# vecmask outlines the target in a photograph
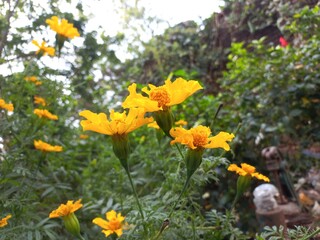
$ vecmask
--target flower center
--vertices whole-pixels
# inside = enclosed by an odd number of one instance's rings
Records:
[[[121,229],[121,223],[116,219],[112,220],[109,222],[110,231],[111,230],[116,230]]]
[[[193,135],[193,142],[194,146],[198,147],[202,147],[207,144],[208,141],[207,134],[203,132],[194,132]]]
[[[166,108],[167,104],[170,102],[170,98],[168,92],[167,93],[166,89],[160,87],[151,91],[150,95],[150,99],[158,102],[158,107]]]

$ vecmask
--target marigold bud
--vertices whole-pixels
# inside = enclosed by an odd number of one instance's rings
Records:
[[[171,135],[169,133],[174,124],[174,118],[172,113],[170,109],[168,109],[164,111],[160,111],[154,112],[154,118],[156,121],[158,125],[164,132],[167,136],[171,137]]]
[[[70,232],[72,235],[76,236],[79,236],[80,234],[80,225],[78,220],[75,214],[73,213],[71,213],[67,215],[62,217],[62,218],[64,222],[65,227],[69,233]]]
[[[187,171],[187,179],[191,178],[191,177],[196,170],[197,170],[200,165],[202,161],[202,157],[204,149],[200,148],[202,149],[191,150],[193,149],[188,149],[187,155],[186,155],[185,159]]]
[[[113,150],[115,154],[120,161],[121,165],[127,170],[128,170],[128,157],[130,153],[130,146],[128,138],[129,137],[125,134],[120,135],[118,134],[114,134],[116,135],[112,135],[112,138]]]

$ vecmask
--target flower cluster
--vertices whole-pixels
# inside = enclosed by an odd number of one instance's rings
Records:
[[[28,76],[24,78],[26,81],[34,83],[36,86],[42,85],[42,82],[38,80],[39,79],[35,76]]]
[[[1,99],[0,100],[0,108],[5,109],[8,111],[12,112],[14,109],[14,108],[13,104],[9,103],[6,103],[5,100]]]
[[[63,219],[66,229],[72,234],[76,236],[80,236],[80,225],[78,220],[74,212],[82,208],[83,204],[81,203],[81,199],[77,200],[79,201],[74,202],[73,200],[69,200],[66,204],[61,204],[58,208],[54,210],[49,214],[49,218],[56,218],[60,217]],[[104,233],[106,237],[112,234],[116,234],[119,238],[123,234],[123,230],[127,229],[127,223],[124,223],[125,218],[119,212],[118,214],[113,210],[106,213],[106,218],[108,221],[98,217],[93,219],[93,223],[103,228],[102,232]]]

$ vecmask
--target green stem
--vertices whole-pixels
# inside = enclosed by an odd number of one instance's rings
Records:
[[[159,239],[159,238],[164,230],[169,226],[169,220],[173,213],[176,207],[176,206],[180,200],[183,194],[187,188],[188,185],[191,178],[191,176],[187,178],[182,190],[178,198],[174,204],[168,216],[168,217],[163,223],[160,230],[154,239],[155,240]]]
[[[216,119],[220,111],[223,106],[223,104],[220,104],[216,112],[214,117],[211,122],[210,127],[209,127],[211,131],[213,131],[213,127]]]
[[[301,239],[302,240],[308,240],[312,238],[314,236],[320,233],[320,228],[318,228],[318,229],[314,231],[314,232],[307,236]]]
[[[85,238],[81,236],[83,235],[79,234],[77,237],[81,240],[85,240]]]
[[[125,169],[129,179],[131,185],[132,191],[133,189],[134,196],[136,200],[139,210],[141,216],[144,221],[144,216],[140,202],[135,188],[133,182],[129,169]]]
[[[185,159],[183,154],[178,144],[175,144],[175,145],[177,148],[183,160]]]
[[[191,175],[186,181],[180,194],[178,198],[174,204],[168,216],[169,219],[173,213],[175,208],[176,208],[176,206],[180,200],[188,185],[191,178]]]

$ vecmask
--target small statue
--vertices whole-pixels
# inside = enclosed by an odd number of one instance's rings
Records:
[[[287,165],[286,161],[284,161],[281,153],[278,149],[277,147],[273,146],[266,148],[262,150],[262,156],[265,160],[266,164],[266,168],[271,172],[272,172],[274,180],[276,186],[279,190],[280,196],[280,204],[283,204],[288,202],[286,196],[290,198],[290,197],[294,198],[296,202],[298,202],[299,205],[299,200],[297,195],[294,189],[294,186],[290,176],[287,170]]]

